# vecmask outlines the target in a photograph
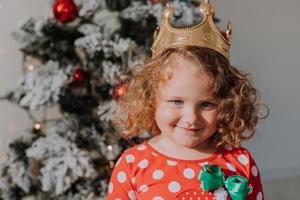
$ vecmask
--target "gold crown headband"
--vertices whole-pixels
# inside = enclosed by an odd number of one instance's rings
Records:
[[[222,34],[214,24],[213,20],[214,8],[210,3],[209,0],[205,0],[205,2],[201,3],[199,7],[200,11],[203,15],[203,19],[201,23],[197,25],[191,27],[181,28],[176,28],[172,27],[169,23],[169,19],[173,12],[172,6],[169,2],[166,6],[162,14],[162,22],[160,28],[157,28],[154,34],[154,42],[151,48],[152,52],[152,57],[158,56],[161,52],[167,48],[175,46],[195,46],[206,47],[214,50],[220,53],[229,60],[229,51],[231,42],[231,38],[232,28],[230,21],[227,26],[226,36]]]

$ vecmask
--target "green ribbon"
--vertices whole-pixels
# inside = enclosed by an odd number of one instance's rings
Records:
[[[204,165],[204,169],[200,172],[198,179],[202,181],[202,185],[201,186],[204,191],[213,190],[217,189],[221,187],[225,186],[232,200],[245,200],[250,190],[250,188],[248,184],[248,180],[244,177],[243,176],[235,175],[228,177],[225,181],[225,177],[224,174],[221,169],[218,165]]]

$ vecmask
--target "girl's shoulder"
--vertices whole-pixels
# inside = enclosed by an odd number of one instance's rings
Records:
[[[258,170],[256,164],[256,163],[252,155],[248,149],[244,147],[239,147],[237,148],[232,146],[226,145],[224,146],[222,150],[222,155],[220,159],[221,165],[226,169],[227,169],[233,173],[237,173],[246,177],[249,178],[252,174],[256,176],[258,174]]]
[[[130,157],[130,155],[137,157],[144,157],[149,151],[148,147],[146,143],[147,142],[143,142],[139,144],[137,144],[125,150],[122,155],[123,157],[125,156]]]
[[[145,164],[144,165],[148,163],[146,162],[150,162],[148,161],[151,156],[151,152],[148,148],[145,142],[139,144],[137,144],[125,150],[120,157],[116,164],[117,165],[121,164],[120,163],[124,166],[124,165],[131,168],[132,165],[139,164],[143,160]],[[143,166],[143,162],[142,163]]]
[[[237,158],[238,160],[242,160],[248,158],[252,158],[252,156],[249,150],[245,147],[234,147],[230,145],[226,145],[222,148],[222,152],[224,156],[228,155],[228,156]]]

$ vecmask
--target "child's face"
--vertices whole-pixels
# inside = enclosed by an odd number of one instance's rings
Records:
[[[209,86],[210,78],[201,69],[197,63],[180,56],[176,58],[171,56],[169,64],[173,65],[172,76],[171,78],[162,84],[158,92],[157,103],[155,114],[155,118],[157,125],[161,131],[162,138],[166,139],[173,144],[179,147],[195,148],[206,144],[208,140],[217,130],[217,118],[216,101]]]

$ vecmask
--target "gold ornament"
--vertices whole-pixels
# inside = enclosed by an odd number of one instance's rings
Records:
[[[214,50],[222,54],[225,58],[229,59],[229,51],[231,42],[232,27],[230,21],[228,24],[226,33],[223,36],[222,34],[215,25],[213,21],[214,8],[208,0],[205,0],[205,2],[201,3],[199,7],[200,11],[203,15],[203,19],[201,23],[197,25],[191,27],[181,28],[176,28],[172,27],[169,23],[169,19],[173,12],[172,6],[169,2],[166,6],[162,14],[162,22],[160,28],[155,31],[154,36],[154,42],[151,48],[152,52],[152,58],[158,55],[167,48],[175,46],[193,46],[206,47]]]

